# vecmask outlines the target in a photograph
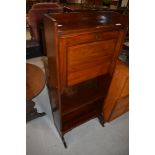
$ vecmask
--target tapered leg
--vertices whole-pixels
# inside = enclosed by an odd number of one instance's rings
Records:
[[[65,148],[67,148],[67,145],[63,136],[62,137],[62,141],[64,145]]]
[[[101,113],[98,117],[98,119],[101,125],[104,127],[104,120],[102,115]]]

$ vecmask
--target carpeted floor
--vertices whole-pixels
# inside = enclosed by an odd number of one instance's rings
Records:
[[[53,120],[50,108],[49,99],[47,94],[47,90],[46,86],[42,93],[33,100],[37,103],[36,106],[39,112],[43,111],[47,113],[47,115],[43,117],[39,118],[27,123],[27,128],[26,126],[27,132],[27,155],[128,155],[129,153],[129,114],[127,113],[109,123],[106,123],[104,129],[100,124],[97,119],[93,119],[86,123],[85,123],[69,132],[65,136],[65,140],[69,148],[65,149],[57,132],[53,123]],[[41,58],[28,59],[27,62],[35,64],[39,66],[43,69],[43,65],[41,59]]]

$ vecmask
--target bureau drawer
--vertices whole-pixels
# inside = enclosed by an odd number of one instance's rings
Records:
[[[63,116],[62,117],[62,130],[65,132],[72,129],[74,127],[85,122],[86,121],[92,118],[97,116],[100,112],[101,114],[102,102],[100,101],[101,100],[97,101],[91,104],[89,104],[74,111],[68,114],[66,114]]]
[[[80,34],[82,35],[74,36],[66,38],[66,44],[67,46],[71,46],[75,45],[80,44],[91,42],[104,40],[113,39],[117,39],[118,35],[118,32],[93,32],[95,33]]]
[[[95,42],[78,45],[74,46],[68,47],[67,54],[67,82],[68,86],[72,86],[73,85],[96,77],[107,73],[109,69],[109,64],[110,66],[112,56],[115,49],[116,41],[115,39],[111,39],[113,40],[108,40]]]

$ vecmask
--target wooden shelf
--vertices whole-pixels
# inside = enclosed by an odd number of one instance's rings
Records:
[[[99,99],[104,98],[105,94],[104,89],[104,87],[99,89],[99,88],[92,87],[92,88],[81,87],[79,86],[80,87],[76,88],[72,95],[68,95],[64,94],[61,96],[61,105],[62,115],[65,115],[77,110],[81,108],[82,107],[89,105],[87,104],[92,104],[94,102]]]
[[[97,117],[97,116],[99,112],[97,111],[101,109],[101,105],[102,105],[101,103],[99,107],[98,104],[99,99],[97,102],[89,105],[87,106],[85,106],[76,111],[72,112],[69,114],[62,117],[63,121],[62,124],[63,128],[62,129],[63,133],[65,133],[71,130],[77,126],[93,118]],[[98,108],[96,108],[96,104],[97,104]]]

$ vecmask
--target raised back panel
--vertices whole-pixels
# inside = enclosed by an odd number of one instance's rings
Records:
[[[70,86],[81,82],[107,73],[109,69],[109,64],[110,66],[112,56],[115,49],[116,41],[116,39],[110,39],[112,40],[107,40],[95,42],[88,43],[86,44],[82,44],[74,46],[68,47],[67,60],[67,85]]]

